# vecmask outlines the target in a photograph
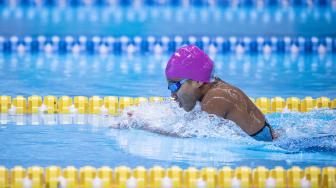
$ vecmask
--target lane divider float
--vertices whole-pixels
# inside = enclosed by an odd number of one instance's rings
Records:
[[[154,166],[150,169],[140,166],[133,169],[126,166],[120,166],[113,168],[106,166],[98,168],[90,166],[85,166],[78,169],[73,166],[69,166],[63,169],[58,166],[51,166],[44,168],[37,166],[31,166],[26,169],[21,166],[16,166],[9,170],[5,166],[0,166],[0,187],[28,187],[41,188],[45,187],[52,188],[115,188],[199,188],[203,187],[214,188],[237,187],[263,187],[267,188],[274,187],[288,187],[317,188],[321,187],[326,188],[332,188],[336,187],[336,168],[331,166],[322,168],[312,166],[302,169],[296,165],[286,170],[280,166],[271,169],[261,166],[254,168],[243,166],[233,169],[229,167],[225,167],[218,169],[210,167],[199,169],[192,167],[185,169],[175,166],[165,169],[159,166]]]
[[[265,54],[276,53],[291,53],[289,54],[306,53],[323,54],[336,52],[336,38],[331,36],[321,37],[314,36],[310,37],[302,37],[304,36],[292,37],[287,36],[283,37],[241,37],[205,36],[198,37],[192,36],[187,37],[177,36],[165,36],[157,37],[151,36],[143,37],[137,36],[133,37],[121,36],[122,37],[106,36],[55,36],[50,37],[41,35],[36,37],[30,36],[0,36],[0,53],[34,53],[38,52],[51,53],[75,53],[118,54],[150,53],[157,54],[168,53],[170,54],[183,45],[192,44],[196,45],[208,53],[213,54],[220,54],[232,52],[240,54],[245,53],[261,53]]]
[[[76,96],[72,97],[68,96],[64,96],[58,97],[49,95],[47,96],[40,96],[34,95],[27,98],[23,96],[12,97],[3,95],[4,96],[0,96],[0,113],[4,114],[8,113],[15,114],[35,114],[39,113],[54,114],[69,114],[73,113],[84,114],[101,114],[118,115],[126,108],[132,106],[137,106],[145,102],[161,102],[167,100],[171,100],[171,98],[165,97],[159,97],[155,96],[147,98],[148,97],[128,97],[106,96],[105,97],[95,96],[88,97],[86,96]],[[315,99],[308,96],[302,99],[295,97],[284,98],[280,97],[266,98],[268,97],[250,98],[264,114],[286,112],[290,111],[299,112],[308,112],[314,109],[323,108],[336,109],[336,98],[333,100],[327,97],[319,97]]]

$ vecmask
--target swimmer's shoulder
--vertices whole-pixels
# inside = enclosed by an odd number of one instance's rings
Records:
[[[221,98],[225,97],[227,92],[228,92],[228,88],[229,89],[235,88],[233,86],[224,81],[219,78],[216,77],[214,81],[214,82],[211,83],[211,87],[204,97],[206,101],[207,100],[208,100],[216,98]]]
[[[217,83],[213,86],[215,87],[210,88],[208,92],[206,93],[201,102],[201,106],[202,110],[207,112],[213,114],[220,116],[225,117],[231,107],[232,103],[231,102],[228,98],[223,95],[223,91],[221,91],[220,87]]]

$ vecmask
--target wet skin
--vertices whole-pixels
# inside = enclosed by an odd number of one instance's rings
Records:
[[[177,92],[171,94],[175,101],[178,102],[180,107],[189,112],[195,107],[197,101],[199,101],[201,105],[201,109],[206,112],[210,114],[214,114],[220,117],[230,120],[234,122],[244,131],[248,134],[252,135],[256,133],[264,127],[265,121],[265,117],[261,111],[258,108],[249,98],[245,93],[238,88],[227,83],[217,78],[211,83],[205,83],[189,80],[183,84]],[[178,78],[166,80],[169,82],[176,82],[182,80]],[[272,129],[272,133],[275,139],[276,136]]]

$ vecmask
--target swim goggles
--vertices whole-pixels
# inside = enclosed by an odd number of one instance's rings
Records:
[[[184,83],[189,79],[182,79],[182,80],[175,82],[169,82],[168,87],[169,90],[173,93],[175,93],[179,90],[183,83]]]

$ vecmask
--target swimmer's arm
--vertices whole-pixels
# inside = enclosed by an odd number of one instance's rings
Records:
[[[147,124],[146,124],[141,128],[144,130],[145,130],[155,133],[161,134],[167,136],[176,137],[180,137],[179,134],[178,134],[175,132],[169,132],[165,130],[156,129]]]
[[[175,137],[179,137],[179,134],[175,132],[170,132],[166,130],[158,129],[153,126],[148,122],[142,122],[141,125],[141,129],[144,130],[149,131],[154,133],[158,133],[163,135]],[[130,127],[130,125],[124,126],[125,122],[119,122],[115,125],[112,125],[108,127],[111,128],[119,128],[117,129],[123,128]],[[136,122],[132,121],[133,115],[134,117],[134,113],[133,111],[129,111],[128,113],[127,111],[128,118],[129,118],[127,122],[129,122],[126,124],[138,123]]]

